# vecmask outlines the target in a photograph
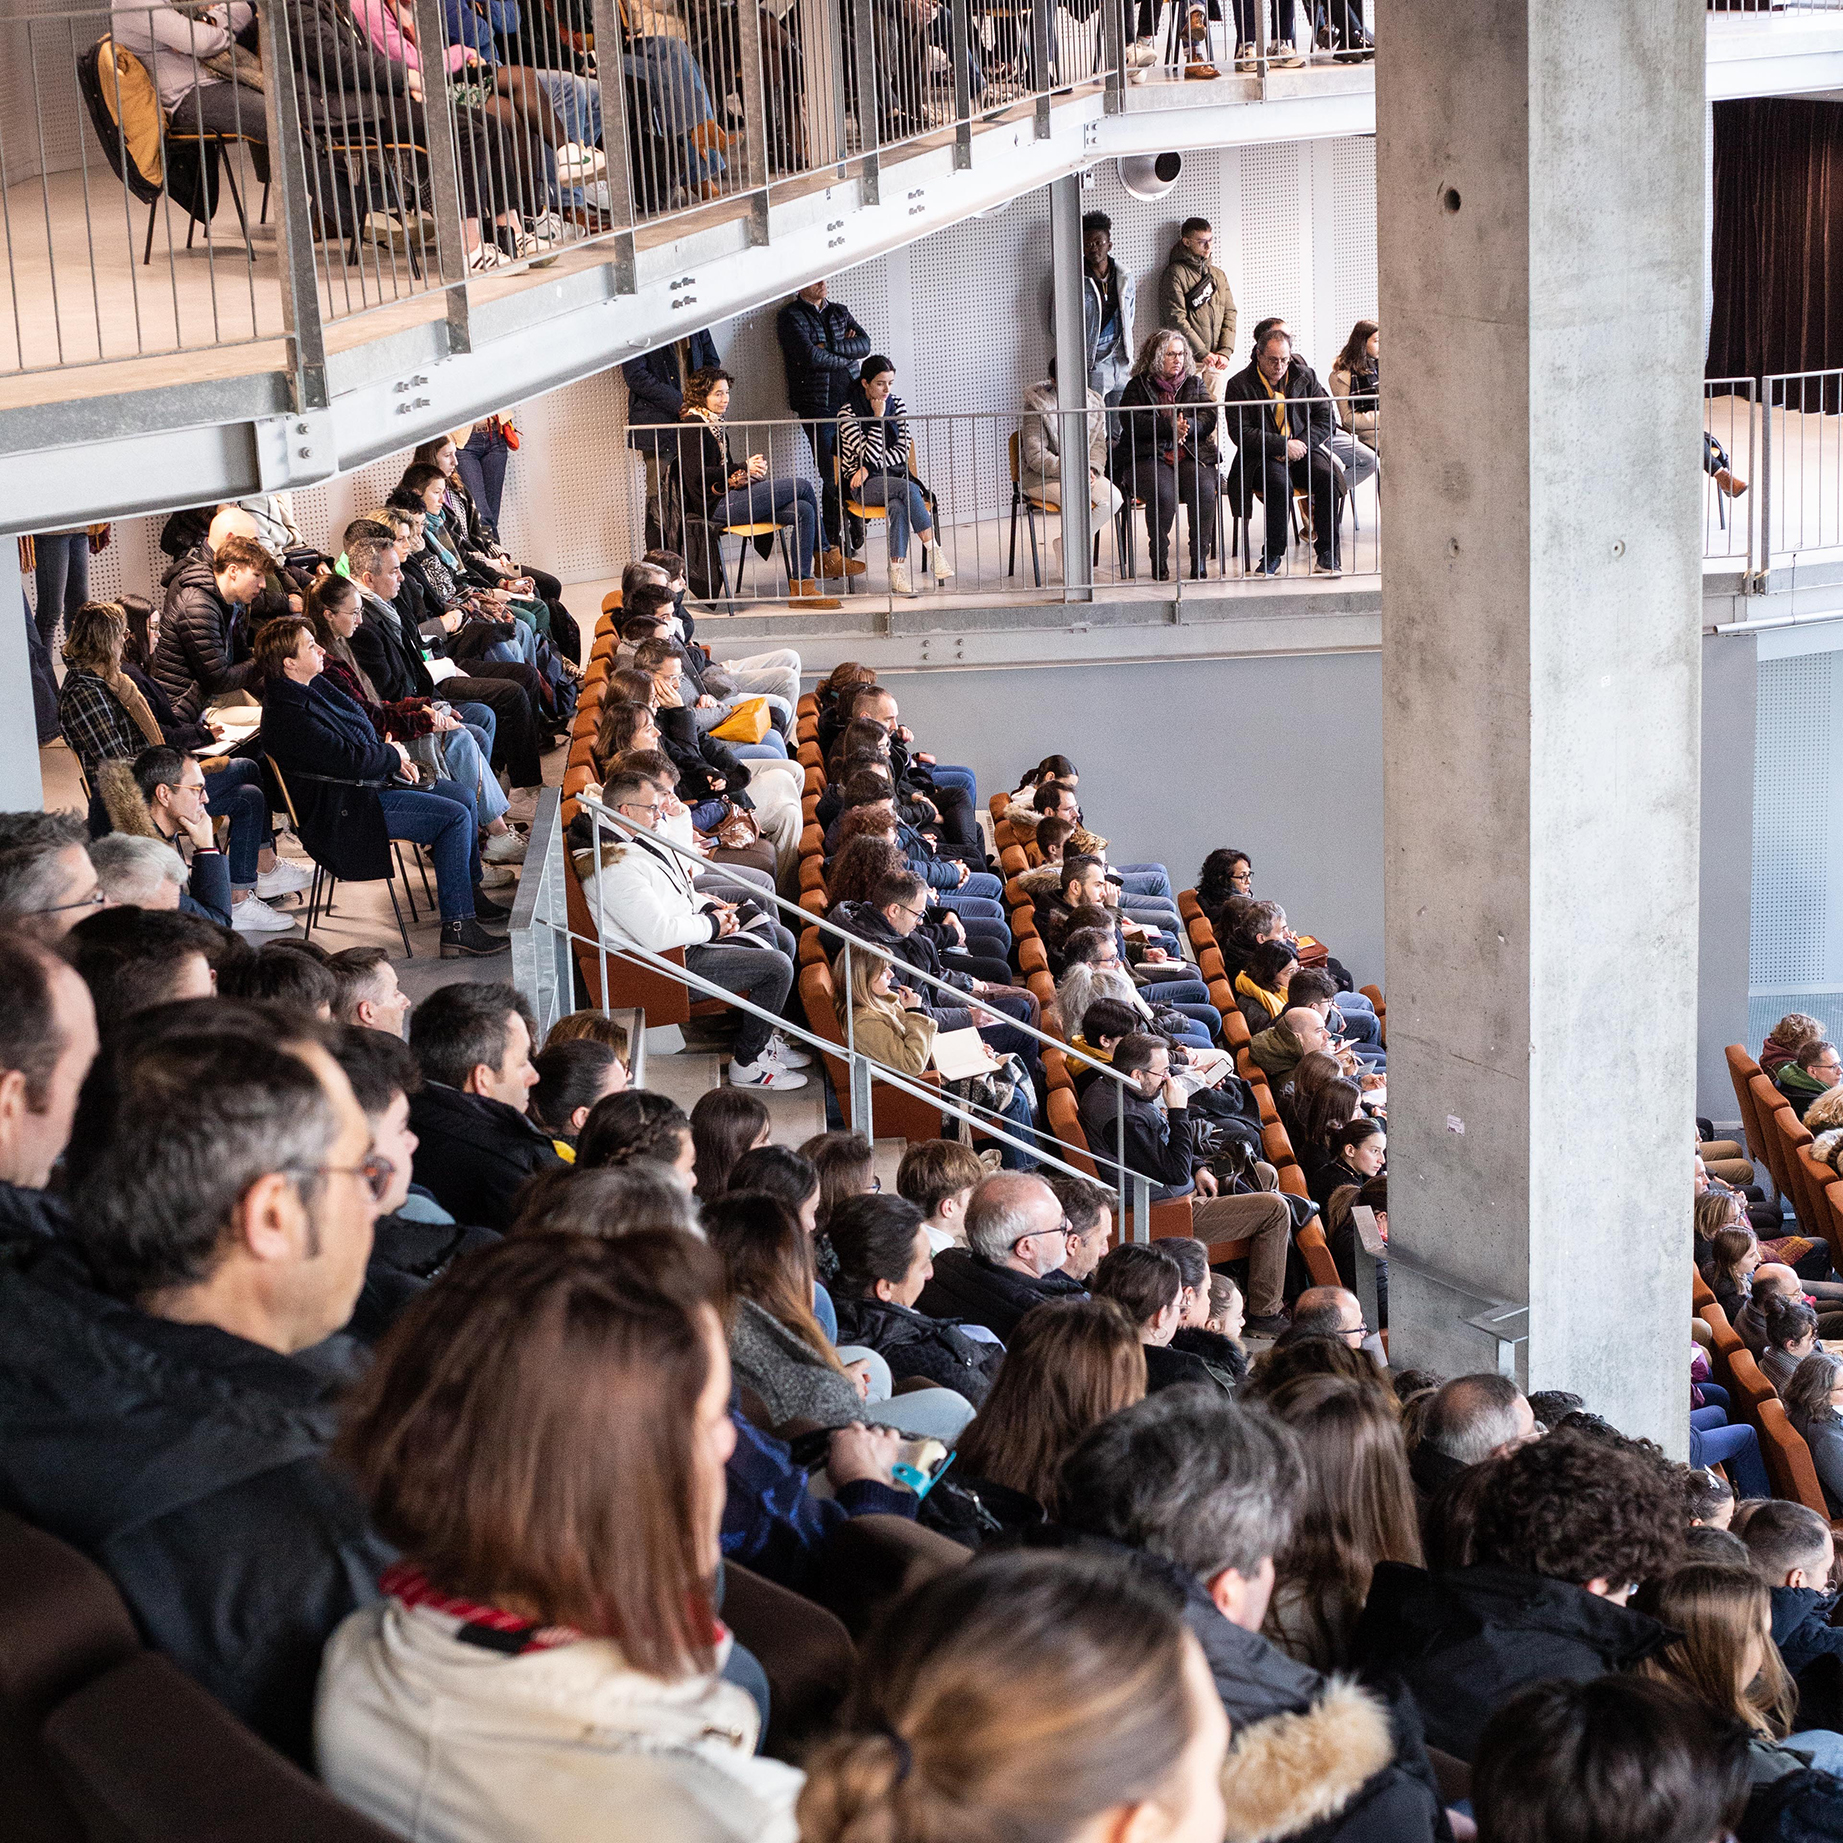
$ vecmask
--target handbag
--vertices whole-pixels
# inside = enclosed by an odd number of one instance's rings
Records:
[[[726,803],[725,814],[716,827],[714,836],[719,846],[734,850],[744,849],[762,838],[759,826],[750,812],[732,803]]]
[[[710,734],[718,740],[749,745],[761,743],[770,726],[768,707],[765,697],[744,699]]]

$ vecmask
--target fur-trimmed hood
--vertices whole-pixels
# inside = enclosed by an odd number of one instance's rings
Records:
[[[1394,1762],[1394,1745],[1388,1717],[1380,1702],[1354,1682],[1332,1678],[1322,1698],[1304,1713],[1282,1713],[1243,1728],[1233,1737],[1221,1780],[1229,1813],[1226,1843],[1274,1843],[1341,1815],[1370,1780]]]
[[[96,777],[96,791],[103,804],[113,830],[130,835],[159,838],[147,803],[136,782],[129,758],[115,758],[100,762]]]

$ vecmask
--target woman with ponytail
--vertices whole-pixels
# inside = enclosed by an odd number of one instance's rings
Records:
[[[1200,1646],[1185,1628],[1172,1594],[1128,1564],[1111,1558],[1026,1550],[991,1554],[931,1581],[906,1599],[860,1652],[857,1687],[845,1713],[846,1735],[815,1750],[797,1808],[802,1843],[1221,1843],[1227,1826],[1220,1780],[1229,1728]]]

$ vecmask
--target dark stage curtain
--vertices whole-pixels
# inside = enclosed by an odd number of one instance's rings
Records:
[[[1706,375],[1713,378],[1754,377],[1843,367],[1843,145],[1843,105],[1782,99],[1753,99],[1715,104],[1712,279],[1713,307]],[[1837,411],[1835,387],[1820,404],[1816,386],[1790,391],[1791,407]]]

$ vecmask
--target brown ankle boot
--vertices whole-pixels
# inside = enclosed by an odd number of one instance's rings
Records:
[[[861,560],[846,557],[840,548],[832,547],[821,553],[818,562],[821,576],[834,580],[864,574],[866,566]]]
[[[840,600],[823,594],[820,583],[814,579],[794,579],[790,584],[790,601],[809,607],[835,609],[841,606]]]

